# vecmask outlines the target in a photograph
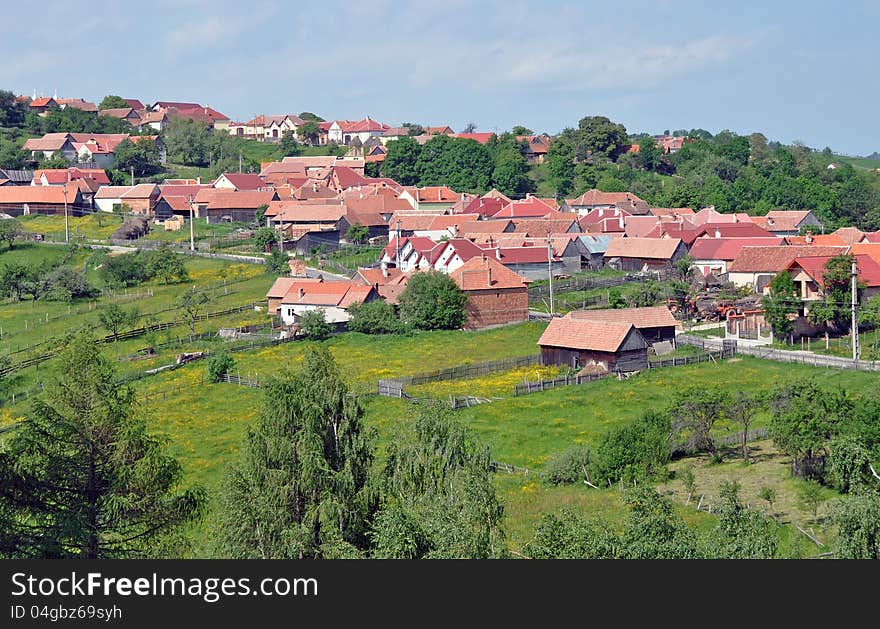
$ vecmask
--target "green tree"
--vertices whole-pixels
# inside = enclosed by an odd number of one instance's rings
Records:
[[[670,438],[672,426],[668,415],[659,413],[648,412],[634,422],[613,428],[602,436],[592,454],[589,467],[592,482],[596,484],[611,484],[622,480],[627,481],[664,476],[671,452]]]
[[[290,275],[290,267],[289,265],[290,259],[289,255],[278,248],[271,249],[269,257],[266,262],[267,272],[279,276]]]
[[[459,329],[465,322],[467,297],[448,275],[435,271],[427,271],[412,275],[399,299],[399,309],[401,320],[418,329],[428,330],[443,329]]]
[[[377,299],[363,304],[352,305],[348,309],[351,318],[348,324],[349,330],[366,334],[393,334],[402,331],[402,326],[396,315],[393,307],[384,300]]]
[[[24,263],[18,262],[5,263],[0,272],[0,284],[4,293],[15,297],[17,301],[21,301],[22,295],[25,292],[26,284],[31,278],[31,274],[29,268]]]
[[[843,493],[851,492],[856,493],[869,488],[878,481],[871,474],[870,449],[859,439],[853,434],[846,434],[835,437],[829,444],[829,450],[828,465],[831,479],[838,490]]]
[[[662,151],[653,138],[649,137],[639,139],[638,145],[639,149],[637,160],[638,165],[643,169],[647,171],[656,171],[660,165],[663,155]]]
[[[263,204],[256,209],[254,219],[255,224],[259,227],[263,227],[266,222],[265,217],[265,213],[268,208],[268,204]]]
[[[166,247],[161,247],[150,253],[146,263],[147,272],[150,277],[155,277],[161,280],[163,284],[187,282],[189,278],[183,254],[178,254]]]
[[[158,149],[155,142],[135,138],[134,141],[126,139],[119,143],[115,149],[116,161],[116,168],[125,171],[129,171],[133,168],[136,175],[150,175],[160,172],[162,168],[160,162]]]
[[[710,537],[709,548],[709,555],[715,558],[734,559],[771,559],[777,554],[779,538],[776,525],[772,520],[758,513],[748,510],[739,497],[740,486],[738,482],[730,482],[724,481],[720,488],[719,495],[720,499],[717,512],[718,522]]]
[[[739,429],[741,437],[741,452],[745,461],[749,461],[748,435],[750,426],[755,416],[762,406],[762,402],[758,398],[750,396],[746,391],[739,391],[732,396],[730,407],[727,412],[727,416],[732,424]]]
[[[288,129],[283,132],[279,145],[279,149],[282,157],[293,156],[297,156],[302,154],[302,149],[296,139],[296,132]]]
[[[218,383],[222,380],[223,376],[235,368],[235,360],[232,355],[225,351],[220,351],[211,355],[208,360],[207,365],[208,381],[214,383]]]
[[[199,166],[207,166],[209,163],[212,137],[210,132],[203,123],[188,119],[175,118],[170,121],[162,133],[169,159],[184,165]]]
[[[835,559],[880,559],[880,494],[873,491],[844,497],[835,503],[830,514],[831,523],[838,527],[838,534],[834,544]]]
[[[365,243],[367,241],[369,234],[369,229],[358,222],[356,222],[350,226],[345,235],[345,238],[352,243],[361,244]]]
[[[703,554],[698,544],[696,536],[674,512],[671,501],[658,493],[652,488],[640,485],[627,491],[625,495],[625,502],[630,510],[621,540],[623,548],[623,557],[631,559],[687,559],[700,558]]]
[[[546,463],[543,478],[548,484],[557,485],[591,482],[588,470],[591,464],[592,454],[588,446],[580,445],[573,445],[565,450],[556,454]]]
[[[419,176],[420,185],[427,186],[446,185],[457,191],[482,193],[489,189],[494,165],[493,158],[488,148],[471,139],[453,138],[443,135],[436,135],[421,148],[416,165]],[[402,138],[399,142],[409,138]]]
[[[517,148],[505,148],[496,156],[494,169],[492,173],[492,183],[494,187],[504,194],[513,197],[522,197],[534,190],[534,183],[528,175],[529,171],[529,166],[526,159]]]
[[[512,128],[510,133],[515,136],[529,136],[535,134],[532,130],[522,125],[517,125]]]
[[[210,301],[210,299],[206,293],[192,290],[187,290],[177,299],[176,306],[189,328],[190,334],[195,335],[195,327],[196,323]]]
[[[29,153],[23,150],[17,141],[10,141],[4,137],[0,137],[0,167],[7,169],[24,169],[30,157]]]
[[[615,123],[603,116],[589,116],[581,119],[578,126],[579,138],[579,149],[587,154],[596,153],[614,159],[629,145],[629,141],[626,129],[622,124]]]
[[[321,132],[318,122],[312,120],[308,120],[297,129],[297,135],[301,138],[303,142],[314,146],[319,140]]]
[[[268,252],[272,246],[278,239],[277,232],[274,228],[268,227],[261,227],[254,232],[254,244],[258,251]]]
[[[876,355],[878,350],[878,343],[880,343],[880,295],[874,295],[861,304],[858,312],[859,324],[869,327],[875,330],[874,338],[871,348],[872,355],[871,359],[875,360],[880,357]]]
[[[133,389],[118,384],[113,362],[102,355],[95,340],[85,333],[77,335],[60,356],[61,366],[54,384],[49,384],[45,397],[36,398],[25,420],[0,452],[0,521],[5,521],[0,537],[0,553],[8,557],[45,558],[109,558],[142,557],[153,554],[179,526],[197,519],[205,502],[205,492],[199,488],[179,489],[183,473],[179,463],[164,452],[162,441],[148,434]]]
[[[708,451],[713,457],[718,455],[712,432],[713,426],[728,419],[731,402],[729,394],[716,387],[693,387],[677,392],[669,410],[672,421],[672,432],[682,438],[686,448],[696,451]]]
[[[100,292],[91,285],[84,272],[65,266],[61,266],[50,270],[39,278],[40,286],[38,290],[47,300],[64,301],[70,302],[75,299],[92,297]],[[34,275],[30,275],[28,279],[32,280]]]
[[[790,317],[798,312],[801,302],[798,286],[794,282],[790,273],[781,271],[769,284],[770,294],[763,296],[761,302],[765,312],[765,319],[772,329],[777,338],[788,338],[794,330],[794,324]]]
[[[302,314],[299,320],[300,329],[306,338],[318,341],[328,338],[332,332],[332,326],[327,322],[324,310],[320,309],[309,310]]]
[[[812,323],[830,325],[837,329],[849,329],[851,317],[850,309],[851,293],[851,268],[854,257],[850,254],[832,257],[826,262],[823,274],[823,286],[824,298],[821,303],[812,303],[809,317]],[[864,285],[859,285],[856,292],[860,294]]]
[[[14,219],[6,219],[4,220],[0,220],[0,242],[8,242],[9,251],[13,249],[15,240],[21,238],[25,233],[20,223]]]
[[[585,518],[570,507],[565,507],[557,514],[544,514],[536,528],[534,537],[526,546],[524,550],[526,556],[532,559],[616,559],[621,557],[623,551],[621,542],[611,526],[602,520],[594,518]]]
[[[368,526],[377,505],[375,485],[370,476],[374,435],[363,427],[363,409],[343,379],[328,349],[320,346],[308,346],[298,372],[284,372],[266,385],[262,409],[254,427],[250,428],[239,460],[230,470],[224,488],[220,513],[223,554],[235,558],[317,558],[358,555],[368,548]]]
[[[817,516],[818,508],[824,499],[822,488],[816,481],[806,481],[798,487],[797,492],[799,503],[801,507],[810,511],[815,519]]]
[[[70,165],[70,163],[63,155],[59,154],[48,158],[41,159],[38,164],[40,169],[47,169],[51,170],[60,169],[67,169]]]
[[[100,274],[105,283],[111,287],[124,287],[137,285],[151,278],[150,270],[148,266],[149,255],[140,250],[133,253],[118,255],[106,256],[100,264]]]
[[[28,107],[26,102],[19,101],[13,92],[6,90],[0,90],[0,127],[19,127],[24,124]]]
[[[130,106],[123,98],[117,95],[106,95],[98,105],[99,110],[112,109],[129,108]]]
[[[450,409],[437,405],[429,405],[420,409],[416,418],[388,445],[388,456],[382,479],[385,499],[372,530],[373,556],[383,558],[489,558],[505,556],[504,533],[502,528],[503,508],[497,497],[489,468],[490,450],[475,438],[469,429],[460,423]]]
[[[115,302],[111,302],[99,312],[99,320],[102,326],[112,335],[114,340],[118,340],[118,334],[123,328],[133,326],[138,320],[140,315],[136,308],[128,309],[123,308]]]
[[[416,141],[409,137],[405,137],[388,143],[386,156],[381,166],[380,171],[383,177],[388,177],[403,185],[418,185],[420,178],[418,163],[422,147]]]

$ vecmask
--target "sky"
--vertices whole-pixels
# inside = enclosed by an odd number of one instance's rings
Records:
[[[358,1],[204,0],[157,0],[144,4],[97,0],[87,3],[49,1],[34,7],[26,3],[10,3],[0,24],[0,87],[20,94],[83,98],[97,103],[106,93],[143,100],[200,102],[242,122],[258,114],[313,112],[327,119],[372,118],[395,126],[405,122],[461,128],[473,121],[479,131],[504,131],[520,123],[538,132],[557,133],[587,115],[605,115],[634,133],[696,128],[764,133],[768,138],[858,156],[880,151],[876,117],[880,95],[876,64],[880,51],[880,3],[875,0],[706,2],[685,0],[571,1],[362,0]]]

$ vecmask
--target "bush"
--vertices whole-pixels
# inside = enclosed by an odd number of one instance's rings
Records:
[[[443,329],[458,329],[463,325],[466,319],[465,307],[467,302],[467,296],[463,294],[451,277],[436,271],[416,273],[412,275],[399,299],[399,309],[402,320],[418,329],[428,330]]]
[[[64,301],[95,296],[99,292],[89,284],[84,274],[74,269],[67,267],[59,267],[42,277],[40,293],[48,300]]]
[[[146,272],[150,278],[159,278],[163,284],[186,282],[189,278],[185,263],[183,254],[177,254],[164,246],[154,251],[149,253],[146,259]]]
[[[110,287],[125,287],[134,286],[151,279],[148,262],[148,255],[140,251],[134,253],[118,255],[109,255],[105,257],[101,265],[100,276]]]
[[[312,340],[322,340],[328,338],[333,330],[327,321],[323,310],[311,310],[304,313],[301,317],[299,322],[301,330],[306,337]]]
[[[208,376],[208,380],[213,383],[217,383],[221,381],[223,375],[232,370],[235,366],[235,360],[227,351],[222,351],[209,357],[207,364]]]
[[[619,481],[654,476],[663,471],[670,458],[670,444],[671,424],[668,416],[655,413],[649,413],[631,424],[614,428],[604,436],[595,450],[591,463],[590,472],[596,484],[600,482],[611,483]]]
[[[402,327],[401,323],[397,318],[392,306],[383,300],[376,300],[359,305],[354,305],[348,309],[352,317],[348,326],[351,331],[369,334],[393,334],[401,331]]]
[[[587,446],[579,445],[574,445],[554,455],[547,464],[543,477],[546,482],[553,485],[572,484],[587,480],[587,470],[591,461],[591,452]]]

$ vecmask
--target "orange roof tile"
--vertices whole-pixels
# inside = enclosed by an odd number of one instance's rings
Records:
[[[484,254],[469,259],[464,265],[449,274],[462,291],[497,290],[519,288],[526,288],[530,281],[507,268],[492,257]]]
[[[616,352],[631,332],[638,332],[631,323],[581,320],[565,317],[551,319],[550,323],[539,339],[538,345],[543,347],[547,346],[583,350],[587,351]]]
[[[649,307],[614,309],[586,310],[571,311],[566,316],[573,319],[591,321],[617,322],[630,323],[638,329],[657,327],[664,327],[673,326],[681,328],[681,323],[676,320],[667,306],[657,306]]]

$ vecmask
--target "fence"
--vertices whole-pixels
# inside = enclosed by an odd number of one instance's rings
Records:
[[[429,372],[389,379],[379,380],[380,392],[383,384],[391,390],[396,390],[395,384],[400,387],[407,386],[414,386],[431,382],[469,378],[529,366],[541,364],[541,354],[530,355],[470,364]],[[396,394],[391,397],[401,397]]]
[[[509,474],[517,474],[528,475],[529,471],[528,469],[497,461],[490,461],[489,467],[492,471],[508,473]]]
[[[686,356],[665,358],[649,359],[647,368],[651,369],[672,366],[681,366],[711,361],[716,362],[717,360],[734,357],[736,349],[725,348],[720,350],[709,350],[702,354],[691,356]]]
[[[721,448],[740,445],[742,442],[742,434],[734,434],[723,437],[715,437],[712,440],[716,448]],[[680,444],[672,445],[671,451],[672,457],[690,455],[695,453],[699,450],[686,444]],[[767,439],[770,431],[766,428],[758,428],[748,431],[746,441],[751,442]]]
[[[668,280],[675,274],[669,271],[659,272],[660,273],[642,274],[627,274],[622,276],[601,278],[579,277],[553,282],[553,293],[560,292],[586,290],[619,286],[628,283]],[[549,297],[550,285],[531,286],[528,290],[530,301]]]
[[[516,384],[514,388],[514,396],[520,396],[553,389],[559,387],[574,385],[578,385],[616,375],[619,375],[615,372],[609,372],[611,373],[575,375],[568,375],[562,376],[548,380],[542,380],[535,382],[524,382],[520,384]]]
[[[737,354],[747,355],[769,360],[821,367],[865,371],[880,371],[880,361],[867,361],[861,360],[855,361],[846,358],[820,355],[808,352],[800,352],[737,344],[734,340],[724,339],[721,346],[728,346],[733,345]],[[677,335],[676,342],[704,348],[718,348],[720,342],[686,335]]]

